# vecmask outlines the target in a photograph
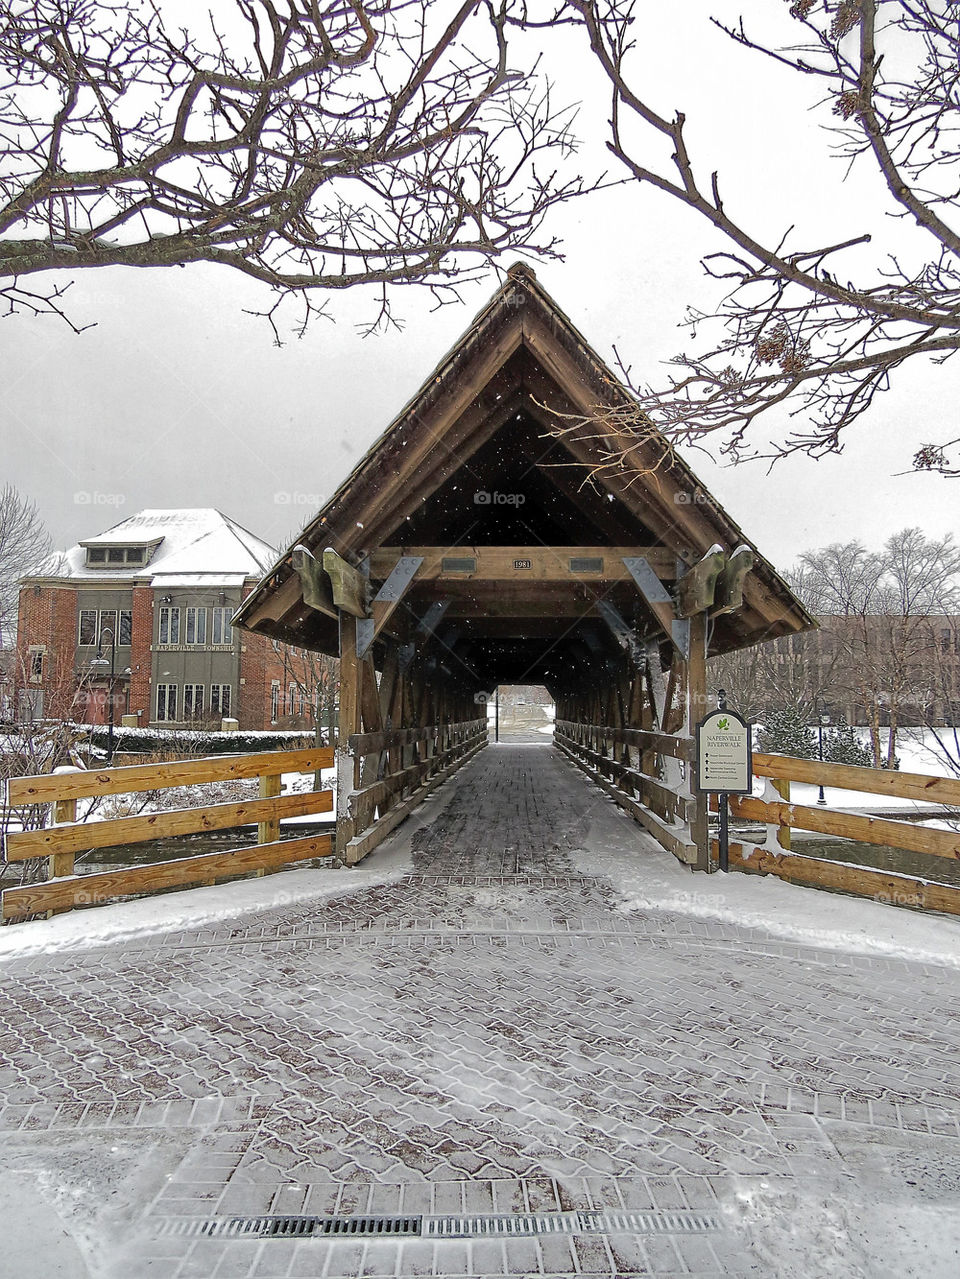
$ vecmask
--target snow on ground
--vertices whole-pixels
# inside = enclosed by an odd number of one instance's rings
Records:
[[[297,903],[320,901],[345,893],[387,883],[400,877],[401,872],[386,854],[381,863],[349,870],[319,869],[300,869],[209,887],[186,889],[158,896],[100,906],[0,928],[0,961],[114,943],[131,944],[152,934],[205,928],[236,916]]]
[[[845,790],[827,786],[824,793],[827,808],[853,811],[895,809],[904,812],[914,811],[919,812],[942,808],[941,804],[905,799],[889,794]],[[930,745],[932,737],[928,730],[904,729],[898,737],[896,753],[900,761],[900,771],[939,777],[949,776],[948,770]],[[803,805],[816,805],[820,793],[817,785],[791,782],[790,801]],[[754,794],[761,798],[763,793],[763,779],[755,779]],[[867,730],[860,730],[861,741],[868,745]]]
[[[734,873],[697,874],[681,864],[646,835],[639,836],[633,821],[621,813],[611,798],[604,796],[594,809],[586,845],[589,853],[577,855],[585,873],[606,875],[623,896],[622,913],[655,910],[767,931],[775,937],[838,951],[887,956],[960,969],[960,918],[919,911],[788,883],[774,877]]]

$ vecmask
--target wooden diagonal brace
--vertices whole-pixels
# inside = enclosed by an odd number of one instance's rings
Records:
[[[427,610],[416,629],[416,636],[420,638],[429,638],[439,624],[451,601],[450,597],[445,597],[430,604]]]
[[[714,545],[677,583],[677,616],[681,618],[689,618],[708,610],[713,606],[717,581],[726,561],[725,554],[720,546]]]
[[[333,600],[337,608],[357,618],[368,618],[370,614],[368,605],[369,589],[369,581],[358,570],[342,559],[336,551],[328,547],[323,554],[323,568],[329,577],[332,585]]]
[[[639,668],[646,662],[646,656],[633,630],[626,622],[613,604],[605,600],[598,600],[597,609],[617,642],[630,656],[635,667]]]
[[[745,545],[739,545],[727,560],[717,582],[712,616],[717,616],[739,610],[743,605],[743,587],[746,576],[754,566],[755,558],[753,550]]]
[[[300,580],[302,597],[307,606],[334,618],[338,616],[331,589],[329,580],[323,571],[322,565],[303,544],[297,544],[291,552],[291,563]]]

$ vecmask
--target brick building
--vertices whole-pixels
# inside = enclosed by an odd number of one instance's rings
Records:
[[[14,703],[20,717],[72,718],[88,722],[105,723],[111,696],[115,723],[123,714],[136,716],[139,726],[219,727],[223,718],[237,718],[242,728],[263,729],[275,724],[284,707],[288,665],[280,646],[266,638],[234,630],[230,619],[275,555],[274,549],[215,509],[145,510],[53,557],[20,584]]]

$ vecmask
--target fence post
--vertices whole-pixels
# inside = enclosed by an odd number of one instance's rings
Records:
[[[259,793],[261,798],[270,798],[280,796],[282,788],[282,774],[268,774],[259,776]],[[279,818],[274,817],[258,823],[258,844],[272,843],[279,839],[280,831],[280,823]],[[262,867],[256,871],[256,877],[262,877],[266,874]]]
[[[73,852],[52,853],[47,859],[48,865],[47,880],[69,876],[75,874],[75,856]],[[72,823],[77,820],[77,799],[62,799],[54,801],[53,810],[53,825]],[[73,774],[84,771],[75,766],[67,765],[53,769],[54,775]],[[57,914],[66,912],[71,907],[61,907],[47,912],[46,917],[50,918]]]
[[[778,841],[781,847],[787,850],[791,850],[791,827],[787,824],[780,824],[778,828]],[[771,782],[774,788],[784,801],[789,803],[790,797],[790,781],[773,778]]]

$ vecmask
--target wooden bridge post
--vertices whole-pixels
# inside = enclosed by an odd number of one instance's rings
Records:
[[[360,665],[357,655],[357,619],[349,613],[340,611],[340,698],[336,755],[336,850],[339,857],[344,858],[347,845],[353,837],[353,820],[350,815],[350,801],[352,794],[359,789],[360,779],[359,759],[352,753],[349,742],[351,736],[360,732],[360,705],[359,690]]]
[[[685,730],[691,736],[695,725],[706,712],[707,681],[706,676],[706,613],[699,612],[690,617],[690,650],[687,668],[687,710]],[[696,814],[690,825],[692,842],[696,845],[697,853],[695,870],[710,871],[710,851],[707,798],[705,794],[693,792],[692,783],[692,763],[687,762],[687,771],[696,805]]]
[[[282,774],[265,774],[260,776],[259,783],[259,794],[261,798],[271,798],[279,796],[282,790]],[[258,824],[258,831],[257,844],[271,843],[280,839],[280,818],[271,818]],[[256,872],[256,878],[265,876],[265,870],[261,867]],[[209,884],[213,884],[216,880],[210,880]]]
[[[54,853],[48,857],[48,865],[47,876],[48,880],[61,877],[72,876],[75,872],[75,854],[70,851]],[[77,822],[77,799],[62,799],[54,801],[53,810],[53,824],[58,825]],[[64,766],[54,770],[54,773],[73,773],[83,771],[73,766]],[[55,915],[70,910],[70,906],[48,910],[46,917],[51,918]]]

